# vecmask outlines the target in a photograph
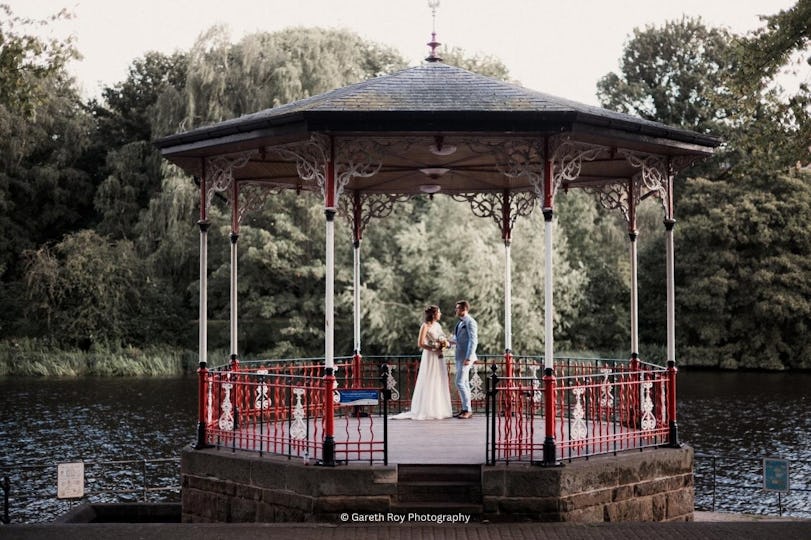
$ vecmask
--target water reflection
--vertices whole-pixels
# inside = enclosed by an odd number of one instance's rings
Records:
[[[762,457],[772,457],[790,460],[792,464],[790,475],[792,492],[780,500],[790,515],[811,517],[811,400],[811,373],[741,373],[693,372],[682,370],[679,374],[678,411],[681,440],[693,447],[699,456],[696,462],[696,504],[698,508],[711,509],[713,505],[713,465],[716,473],[715,508],[720,510],[772,514],[778,513],[778,498],[776,494],[762,491]],[[701,458],[702,454],[726,456],[722,459]]]
[[[12,481],[12,522],[45,522],[66,511],[66,502],[56,500],[56,463],[77,460],[89,462],[177,457],[181,448],[193,442],[196,423],[196,381],[195,377],[162,379],[18,379],[0,379],[0,462]],[[811,492],[795,488],[811,489],[811,374],[787,374],[694,372],[682,370],[679,375],[678,409],[681,440],[701,453],[734,457],[714,462],[718,476],[715,499],[716,510],[777,514],[777,495],[763,494],[760,467],[762,456],[792,459],[792,493],[782,499],[790,514],[811,518]],[[697,508],[712,508],[712,460],[701,458],[696,462]],[[101,471],[88,466],[87,476],[95,478],[107,474],[107,481],[138,489],[140,470]],[[176,469],[156,472],[160,478],[178,481]],[[97,497],[91,502],[109,502]]]
[[[196,380],[190,377],[165,379],[97,378],[80,379],[66,378],[0,378],[0,463],[11,482],[10,521],[28,523],[49,521],[69,508],[70,502],[56,500],[56,464],[71,461],[100,462],[177,457],[182,447],[194,441],[196,398]],[[90,502],[138,501],[143,476],[142,463],[117,465],[86,466],[86,484],[102,491],[109,489],[132,489],[133,493],[116,497],[89,495]],[[152,485],[179,484],[178,463],[150,464],[148,472]],[[156,493],[157,500],[165,497],[166,493]]]

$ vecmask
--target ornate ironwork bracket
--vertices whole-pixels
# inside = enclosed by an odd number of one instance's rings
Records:
[[[381,218],[388,217],[393,211],[396,204],[412,198],[408,195],[368,193],[359,193],[358,198],[348,196],[339,199],[339,214],[345,218],[353,231],[357,228],[358,236],[358,241],[372,218]],[[359,223],[354,223],[357,215]]]
[[[639,173],[634,176],[629,183],[617,183],[597,188],[588,188],[587,191],[596,194],[601,205],[605,208],[611,210],[620,210],[626,222],[633,227],[635,219],[631,212],[631,207],[637,208],[641,201],[651,196],[657,197],[662,205],[666,218],[672,218],[672,178],[675,170],[687,167],[695,163],[696,158],[689,156],[679,156],[675,158],[668,158],[664,156],[639,153],[627,150],[619,151],[633,167],[640,169]]]
[[[489,217],[493,219],[502,232],[503,239],[508,239],[518,217],[530,215],[535,206],[536,197],[533,192],[504,192],[500,193],[480,193],[458,194],[450,195],[455,200],[468,202],[474,215],[478,217]]]
[[[301,180],[316,183],[323,194],[325,185],[326,167],[330,152],[330,142],[327,136],[315,133],[308,140],[270,148],[266,152],[284,159],[295,162],[298,175]]]
[[[602,207],[608,210],[619,210],[628,224],[632,223],[631,206],[629,196],[629,187],[627,182],[611,184],[600,187],[593,187],[585,188],[585,191],[594,194],[597,198]],[[633,206],[637,207],[640,201],[640,193],[638,187],[638,181],[634,180],[632,184],[634,187],[632,196],[634,197]]]
[[[228,191],[234,181],[233,170],[239,168],[246,166],[252,157],[257,154],[257,150],[252,150],[241,153],[214,157],[207,160],[206,189],[207,200],[206,201],[206,209],[210,208],[211,203],[215,193],[220,193]]]
[[[465,144],[473,151],[482,154],[490,154],[494,156],[497,170],[509,178],[527,177],[538,197],[543,198],[543,186],[545,157],[543,138],[509,138],[511,139],[475,140],[464,140]]]
[[[237,223],[241,224],[244,218],[248,213],[262,209],[271,195],[278,194],[284,191],[283,188],[267,186],[254,183],[240,183],[238,192],[240,200],[239,201],[237,215]]]
[[[388,145],[381,141],[373,139],[342,138],[336,140],[335,158],[336,160],[335,167],[337,180],[336,197],[338,200],[346,185],[353,177],[366,178],[376,175],[382,167],[384,155]]]
[[[671,167],[668,159],[663,156],[637,153],[626,150],[619,151],[633,167],[640,169],[640,173],[633,178],[634,191],[638,193],[639,201],[652,195],[659,198],[666,216],[670,217],[672,206],[670,185]]]
[[[553,171],[553,188],[556,192],[562,183],[576,180],[581,174],[583,161],[592,161],[602,156],[610,155],[610,149],[604,146],[572,141],[567,138],[555,137],[554,149],[552,153]]]

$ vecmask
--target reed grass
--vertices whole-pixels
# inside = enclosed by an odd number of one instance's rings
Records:
[[[0,376],[49,376],[72,377],[91,376],[114,377],[139,376],[178,376],[195,370],[197,365],[197,353],[170,347],[149,346],[143,349],[135,347],[112,348],[97,346],[88,351],[52,347],[39,339],[21,339],[0,341]]]

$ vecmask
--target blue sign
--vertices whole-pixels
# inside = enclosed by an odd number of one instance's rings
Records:
[[[340,400],[339,404],[345,406],[374,405],[378,405],[379,399],[379,390],[375,389],[342,389],[338,390],[340,395]]]
[[[789,492],[789,461],[781,459],[763,458],[764,484],[764,490],[768,491]]]

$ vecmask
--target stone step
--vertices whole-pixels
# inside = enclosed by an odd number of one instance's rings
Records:
[[[398,484],[417,482],[445,482],[457,484],[476,485],[481,486],[481,465],[424,464],[423,465],[402,464],[398,466]]]
[[[438,481],[425,481],[421,482],[398,483],[397,498],[398,502],[427,502],[482,503],[482,490],[480,484],[475,484]]]

